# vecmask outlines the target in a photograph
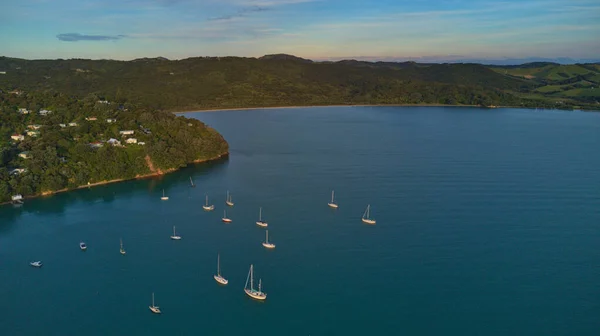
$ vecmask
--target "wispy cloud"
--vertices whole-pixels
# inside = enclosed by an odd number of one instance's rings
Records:
[[[245,7],[240,9],[234,13],[231,14],[214,17],[209,18],[206,20],[211,21],[223,21],[230,20],[237,17],[242,17],[252,13],[267,11],[268,9],[267,7],[253,6],[249,7]]]
[[[76,33],[65,33],[56,35],[57,39],[68,42],[87,41],[112,41],[121,39],[127,37],[126,35],[88,35]]]

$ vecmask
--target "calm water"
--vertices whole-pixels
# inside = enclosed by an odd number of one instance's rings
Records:
[[[160,179],[128,182],[28,201],[22,208],[0,207],[0,334],[5,335],[242,335],[598,335],[600,323],[600,113],[462,108],[337,107],[325,108],[238,111],[186,114],[216,127],[231,144],[231,158],[220,163],[191,167]],[[265,303],[251,301],[242,291],[251,262],[269,297]],[[269,235],[277,249],[268,252],[261,245],[265,231],[254,224],[262,205],[264,219],[269,222]],[[234,223],[221,224],[226,191],[230,189],[236,206],[227,211]],[[217,252],[221,253],[222,273],[231,282],[224,288],[214,282]],[[377,226],[362,225],[360,217],[370,202]],[[153,290],[164,314],[156,316],[148,310]],[[206,192],[217,210],[207,214],[201,208]],[[326,206],[333,188],[340,208],[334,211]],[[33,260],[43,260],[43,269],[34,269],[27,264]],[[183,240],[170,241],[173,224]],[[119,255],[119,237],[123,237],[127,255]],[[77,243],[85,239],[89,250],[81,253]],[[159,201],[164,187],[171,200]],[[198,187],[189,188],[189,175],[193,177]]]

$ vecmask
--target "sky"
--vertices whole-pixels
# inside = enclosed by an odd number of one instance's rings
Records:
[[[285,53],[316,60],[356,59],[371,60],[418,60],[498,59],[539,57],[547,58],[600,59],[600,0],[335,0],[11,0],[0,0],[0,55],[30,59],[53,58],[130,59],[161,56],[173,59],[201,56],[237,56],[258,57],[266,54]]]

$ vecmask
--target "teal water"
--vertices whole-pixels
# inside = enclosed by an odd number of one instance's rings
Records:
[[[381,107],[333,107],[192,113],[185,115],[204,121],[222,133],[230,143],[231,155],[226,161],[190,167],[158,179],[132,181],[30,200],[22,207],[0,206],[0,335],[390,335],[599,335],[600,319],[600,113],[506,109]],[[263,304],[247,298],[242,291],[251,262],[269,297]],[[278,246],[269,252],[261,246],[265,231],[255,225],[260,205],[269,227],[270,240]],[[213,279],[218,251],[229,286],[218,286]],[[235,206],[227,211],[233,223],[221,224],[226,191],[231,190]],[[367,204],[371,204],[376,226],[362,225],[360,218]],[[152,315],[148,308],[153,290],[163,315]],[[206,192],[217,209],[207,214],[201,208]],[[327,207],[331,189],[336,189],[337,211]],[[27,264],[33,260],[43,260],[44,267],[36,270]],[[168,239],[175,224],[182,241]],[[119,255],[119,237],[123,238],[127,255]],[[80,239],[89,244],[86,253],[79,250]],[[171,200],[160,202],[163,187]],[[193,177],[198,187],[189,188],[189,175]]]

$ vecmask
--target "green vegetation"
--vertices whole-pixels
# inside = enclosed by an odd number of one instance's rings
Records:
[[[9,201],[11,195],[20,194],[24,196],[36,195],[116,179],[128,179],[150,174],[154,174],[182,167],[194,161],[213,159],[227,153],[228,145],[218,133],[197,120],[191,120],[168,113],[155,111],[132,104],[122,104],[107,101],[92,94],[82,98],[44,92],[11,92],[0,90],[0,202]]]

